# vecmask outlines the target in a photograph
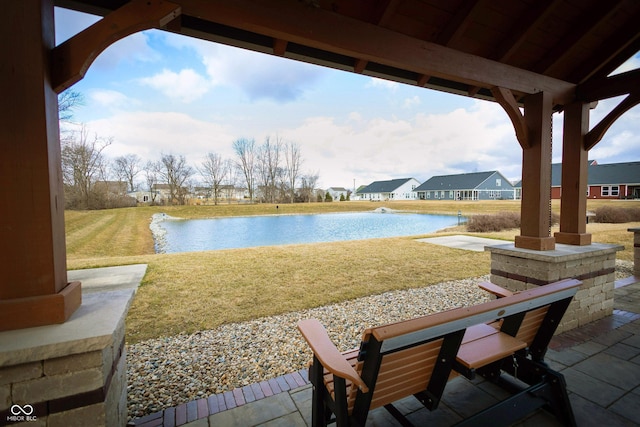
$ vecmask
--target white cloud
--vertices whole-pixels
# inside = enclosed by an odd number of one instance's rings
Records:
[[[421,99],[416,94],[415,96],[408,98],[405,99],[403,103],[403,107],[408,109],[412,108],[421,104]]]
[[[139,104],[141,103],[137,99],[133,99],[118,91],[105,89],[97,89],[90,92],[89,95],[90,99],[99,106],[109,108],[117,108]]]
[[[323,68],[304,63],[266,54],[258,53],[214,43],[172,35],[166,35],[166,42],[173,47],[184,49],[192,49],[196,51],[207,70],[207,74],[212,85],[231,86],[241,89],[251,100],[268,99],[280,102],[289,102],[300,98],[324,73]]]
[[[395,91],[399,87],[400,83],[392,81],[379,78],[371,77],[369,81],[365,87],[383,88],[388,90]]]
[[[172,153],[178,155],[184,155],[192,166],[196,166],[201,162],[208,152],[216,152],[227,158],[232,155],[232,143],[235,137],[226,127],[220,124],[197,120],[182,113],[170,112],[166,113],[137,111],[116,114],[107,118],[88,122],[87,127],[90,132],[106,138],[113,137],[113,143],[104,153],[110,157],[115,157],[127,154],[138,154],[144,161],[151,160],[158,160],[161,153]]]
[[[336,185],[351,186],[354,178],[360,184],[367,184],[375,180],[409,177],[425,180],[434,175],[491,170],[498,170],[507,176],[518,176],[521,165],[521,150],[512,127],[506,115],[498,105],[479,101],[470,110],[460,109],[440,114],[417,114],[410,120],[356,117],[365,124],[353,120],[343,123],[332,117],[317,117],[309,119],[299,127],[281,132],[284,138],[300,142],[306,169],[319,170],[322,184],[326,186]]]
[[[206,79],[191,69],[184,69],[177,73],[164,69],[162,72],[151,77],[139,79],[141,83],[160,91],[170,98],[179,100],[185,103],[189,103],[203,96],[209,89],[209,84]]]

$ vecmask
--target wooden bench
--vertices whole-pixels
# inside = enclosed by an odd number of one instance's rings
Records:
[[[315,318],[299,321],[298,328],[314,353],[308,379],[313,383],[312,426],[324,426],[335,420],[338,426],[364,426],[370,410],[383,406],[404,425],[411,425],[391,403],[412,394],[430,410],[436,410],[448,380],[459,373],[471,378],[479,374],[512,392],[512,396],[460,423],[466,425],[508,425],[543,406],[551,411],[563,424],[576,425],[567,395],[563,376],[546,367],[543,358],[550,340],[581,282],[569,279],[514,294],[508,295],[483,304],[451,310],[405,321],[364,330],[360,348],[342,353],[336,349],[323,326]]]

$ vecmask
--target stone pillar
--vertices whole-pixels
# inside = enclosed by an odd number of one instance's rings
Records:
[[[615,264],[616,252],[624,249],[624,246],[594,243],[587,246],[556,244],[556,250],[542,252],[533,250],[518,248],[511,244],[488,246],[484,248],[491,253],[491,282],[512,291],[520,291],[544,285],[568,278],[574,278],[582,281],[583,283],[569,307],[559,327],[558,332],[566,331],[612,314],[615,283]]]
[[[640,228],[632,228],[627,230],[634,233],[634,276],[640,277]]]
[[[131,285],[114,291],[85,293],[81,307],[63,324],[0,332],[0,425],[23,421],[38,421],[33,425],[45,425],[50,427],[97,426],[126,426],[127,420],[125,317],[137,285],[147,269],[143,266],[136,266]],[[128,275],[132,266],[111,268],[126,269],[125,273],[109,271],[94,281],[101,284],[109,283],[110,278]]]

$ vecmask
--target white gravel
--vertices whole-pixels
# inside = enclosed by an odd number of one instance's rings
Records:
[[[215,329],[184,335],[155,339],[127,346],[128,394],[128,418],[138,417],[194,400],[293,372],[306,367],[311,358],[311,353],[295,326],[298,321],[305,318],[317,318],[327,329],[338,349],[345,350],[357,347],[364,328],[403,320],[457,307],[477,304],[489,300],[489,294],[477,288],[477,283],[488,280],[489,276],[449,282],[423,288],[389,292],[332,305],[244,322],[225,325]],[[617,261],[616,279],[633,275],[633,262]]]

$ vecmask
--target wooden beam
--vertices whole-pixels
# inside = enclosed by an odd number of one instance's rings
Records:
[[[530,148],[530,144],[528,138],[528,131],[524,115],[521,112],[512,93],[507,89],[497,87],[493,87],[491,91],[495,99],[503,108],[505,110],[513,125],[515,130],[516,136],[522,148],[525,149]]]
[[[640,32],[638,32],[638,21],[640,21],[640,11],[628,18],[627,24],[619,28],[612,35],[602,42],[602,46],[620,46],[619,50],[612,52],[607,49],[602,49],[592,55],[579,67],[573,67],[577,71],[571,75],[566,77],[566,81],[581,83],[593,78],[602,78],[607,76],[623,63],[635,54],[640,47]]]
[[[563,105],[573,100],[575,86],[570,83],[538,74],[418,39],[317,8],[308,8],[298,2],[281,3],[277,9],[270,0],[238,0],[231,2],[224,0],[173,0],[181,6],[183,14],[228,26],[351,57],[411,71],[419,75],[423,74],[481,87],[502,87],[519,94],[531,94],[541,91],[551,94],[555,104]],[[313,58],[305,58],[312,63]]]
[[[504,37],[503,41],[489,57],[500,62],[508,63],[512,55],[518,51],[521,46],[531,33],[535,31],[539,23],[543,22],[547,16],[553,9],[556,4],[555,0],[537,0],[532,6],[532,8],[527,8],[524,16],[519,19],[515,20],[511,30],[508,36]]]
[[[417,85],[421,87],[424,87],[428,82],[431,77],[431,76],[423,74],[421,74],[418,79],[417,81]]]
[[[446,26],[435,39],[435,43],[446,46],[455,43],[465,32],[472,21],[477,7],[479,3],[479,0],[467,0],[457,9],[456,13]]]
[[[521,220],[521,235],[515,237],[515,246],[519,248],[543,251],[555,249],[555,238],[550,236],[551,192],[551,155],[552,103],[550,95],[543,92],[525,97],[525,117],[528,134],[529,148],[523,149]]]
[[[632,92],[606,116],[595,126],[588,133],[585,138],[584,144],[584,148],[588,150],[592,149],[603,137],[606,132],[610,127],[622,114],[640,103],[640,89],[635,90],[637,91]]]
[[[640,69],[636,69],[628,72],[619,74],[612,76],[599,79],[593,79],[576,87],[576,98],[582,102],[590,102],[597,101],[623,95],[628,94],[634,89],[640,87]]]
[[[360,74],[364,71],[368,62],[368,61],[360,59],[357,59],[354,65],[354,72]]]
[[[286,40],[279,39],[275,39],[274,41],[273,48],[273,53],[278,56],[284,56],[286,52],[286,48],[288,43]]]
[[[180,15],[180,7],[174,3],[162,0],[133,0],[105,17],[88,28],[77,34],[52,50],[52,62],[51,79],[54,90],[59,93],[68,88],[83,78],[89,66],[102,51],[115,42],[133,33],[152,28],[159,28],[169,23]]]
[[[544,59],[535,66],[533,70],[542,74],[550,75],[554,75],[554,69],[565,59],[571,56],[571,52],[575,45],[584,38],[589,36],[589,33],[596,31],[598,26],[605,22],[614,14],[618,13],[621,4],[621,0],[609,0],[605,2],[597,2],[593,6],[586,9],[576,20],[570,32],[551,49],[545,54]]]
[[[557,243],[576,245],[591,245],[591,234],[586,232],[587,191],[588,181],[588,152],[584,147],[584,138],[589,128],[589,110],[590,106],[588,103],[576,102],[565,107],[564,114],[562,168],[561,186],[562,190],[561,199],[560,230],[554,234]]]
[[[61,153],[58,122],[58,98],[51,86],[49,76],[51,65],[48,53],[55,45],[53,0],[31,0],[5,2],[0,20],[0,56],[4,61],[0,69],[0,90],[4,98],[0,110],[0,180],[8,184],[0,187],[0,199],[11,203],[11,208],[6,208],[0,216],[0,264],[2,275],[0,282],[0,331],[38,326],[64,322],[81,304],[81,287],[79,283],[69,284],[67,275],[64,212],[64,190],[60,163]]]

